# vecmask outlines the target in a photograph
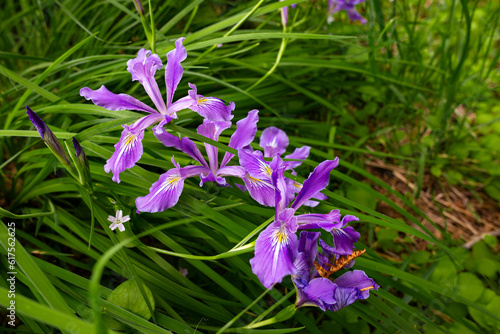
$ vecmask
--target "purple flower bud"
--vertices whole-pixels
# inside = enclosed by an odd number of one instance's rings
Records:
[[[29,117],[45,143],[49,148],[64,165],[71,166],[69,159],[56,136],[54,135],[50,129],[42,120],[38,115],[27,106],[26,106]]]

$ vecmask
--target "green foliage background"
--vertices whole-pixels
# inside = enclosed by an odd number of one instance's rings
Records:
[[[333,24],[326,24],[326,1],[151,1],[154,34],[148,12],[142,22],[132,1],[5,1],[0,16],[0,134],[1,202],[0,247],[2,267],[7,268],[7,222],[16,222],[17,300],[18,331],[36,333],[107,332],[117,323],[128,332],[155,333],[231,332],[248,333],[284,333],[296,331],[311,333],[412,333],[421,332],[480,333],[500,331],[499,258],[494,237],[477,243],[470,253],[445,234],[441,241],[420,223],[429,218],[413,204],[423,186],[423,176],[430,173],[440,182],[466,185],[500,201],[498,74],[500,5],[493,1],[392,1],[368,0],[358,7],[368,20],[366,27],[349,21],[344,13],[336,14]],[[195,83],[202,94],[236,102],[234,122],[244,117],[250,109],[259,109],[259,130],[274,125],[286,131],[290,138],[289,152],[305,144],[312,147],[310,158],[297,171],[304,178],[320,161],[340,156],[340,167],[332,173],[327,200],[314,210],[323,214],[334,208],[361,218],[355,228],[363,234],[356,248],[368,250],[355,264],[382,286],[367,300],[336,313],[301,307],[291,319],[286,319],[287,306],[295,303],[293,285],[289,279],[267,292],[250,270],[254,236],[272,219],[275,210],[257,205],[248,194],[233,189],[199,188],[196,180],[189,180],[177,206],[159,214],[135,214],[134,198],[146,195],[151,184],[170,166],[172,154],[182,166],[192,163],[190,157],[165,147],[147,130],[144,141],[145,153],[137,166],[122,174],[118,185],[103,170],[124,125],[141,117],[138,112],[111,112],[85,101],[79,94],[80,87],[99,88],[102,84],[115,93],[126,93],[148,101],[139,83],[131,81],[125,64],[141,47],[154,48],[164,61],[176,38],[184,36],[188,55],[176,98],[187,92],[187,82]],[[60,139],[78,138],[89,159],[95,191],[91,196],[64,171],[41,141],[25,112],[25,104],[38,113]],[[364,168],[367,153],[416,172],[418,189],[412,194],[400,194]],[[190,136],[202,119],[192,111],[182,111],[172,130]],[[132,216],[125,233],[110,232],[107,219],[117,208]],[[290,25],[284,33],[281,27],[279,7],[299,3],[290,13]],[[8,306],[6,270],[1,270],[0,305]],[[382,201],[405,219],[390,218],[375,210]],[[122,282],[138,282],[116,299],[108,297]],[[475,123],[455,111],[460,104],[477,113]],[[417,237],[430,243],[427,251],[414,252],[412,244]],[[402,263],[381,256],[381,250],[402,253]],[[230,131],[222,136],[219,147],[226,150]],[[132,310],[128,298],[135,298],[142,311]],[[387,194],[404,201],[406,209],[395,204]],[[185,278],[179,271],[179,267],[189,270]]]

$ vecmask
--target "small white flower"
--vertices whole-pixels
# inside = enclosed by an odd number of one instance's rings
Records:
[[[109,226],[111,230],[116,230],[114,229],[118,228],[120,232],[126,231],[124,226],[123,223],[129,221],[130,217],[127,215],[123,217],[122,214],[123,216],[122,210],[117,210],[116,213],[116,217],[110,216],[108,217],[108,221],[112,222],[113,223]]]

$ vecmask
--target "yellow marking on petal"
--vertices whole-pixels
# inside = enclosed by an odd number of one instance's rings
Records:
[[[210,100],[207,98],[201,98],[197,100],[197,103],[200,104],[204,104]]]
[[[169,179],[167,183],[168,184],[176,183],[182,178],[178,177],[174,177],[176,178]]]
[[[126,146],[131,145],[131,142],[135,141],[136,137],[137,136],[130,133],[125,137],[126,140],[124,145]]]
[[[364,291],[372,289],[374,289],[374,287],[372,286],[367,287],[362,289],[360,289],[360,291]]]
[[[255,178],[249,175],[245,176],[252,182],[254,183],[261,182],[263,181],[257,178]]]
[[[295,183],[294,184],[293,183],[294,187],[301,189],[303,186],[301,184],[293,182]]]
[[[270,177],[272,175],[272,171],[267,165],[265,166],[266,172]]]

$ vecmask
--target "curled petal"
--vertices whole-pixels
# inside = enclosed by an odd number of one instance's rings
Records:
[[[291,219],[284,221],[275,221],[264,230],[258,237],[255,244],[255,256],[250,261],[253,271],[257,276],[261,282],[266,288],[270,288],[276,283],[281,282],[284,277],[293,273],[294,269],[293,262],[296,256],[297,252],[296,244],[297,238],[295,233],[296,229],[296,222],[292,214]]]
[[[334,168],[338,166],[339,159],[337,158],[332,161],[325,161],[318,165],[305,181],[302,188],[296,198],[293,204],[292,203],[292,208],[297,209],[307,201],[328,185],[329,181],[329,174]]]
[[[197,89],[195,85],[190,83],[189,86],[193,89],[189,91],[189,95],[193,102],[189,108],[197,113],[201,116],[209,120],[214,121],[229,121],[235,116],[230,113],[234,110],[235,106],[234,102],[231,102],[227,107],[223,100],[213,97],[207,97],[197,94]]]
[[[127,69],[132,75],[132,80],[140,82],[160,113],[165,114],[166,112],[166,107],[157,83],[154,77],[155,73],[163,66],[159,56],[155,54],[152,54],[150,50],[141,49],[138,53],[137,57],[128,61],[127,64],[128,68]]]
[[[360,233],[354,230],[354,227],[348,226],[344,228],[334,229],[330,230],[333,237],[333,241],[335,246],[335,253],[341,255],[347,255],[351,254],[354,248],[354,243],[356,243],[360,236]]]
[[[264,150],[264,157],[272,157],[283,154],[286,150],[286,148],[289,144],[289,139],[284,131],[275,127],[269,127],[264,130],[261,135],[259,144]]]
[[[87,87],[82,88],[80,91],[81,96],[88,100],[92,100],[95,105],[103,107],[109,110],[117,111],[120,110],[133,110],[144,111],[150,113],[157,113],[157,111],[140,101],[126,94],[115,94],[109,91],[105,86],[101,86],[98,90],[93,90]]]
[[[379,286],[374,280],[370,278],[361,270],[354,270],[344,274],[333,281],[338,286],[335,295],[336,303],[332,305],[328,308],[333,311],[337,311],[351,304],[359,299],[365,299],[369,297],[369,290],[378,290]]]
[[[167,54],[167,64],[165,70],[165,77],[167,101],[167,108],[172,104],[174,94],[181,79],[183,74],[183,69],[180,63],[187,58],[187,53],[182,43],[185,38],[181,37],[175,42],[176,48],[171,51]]]
[[[295,151],[291,154],[285,156],[284,159],[290,159],[305,160],[308,158],[310,151],[310,147],[308,146],[303,146],[303,147],[295,149]],[[285,161],[284,163],[285,165],[287,170],[295,168],[301,165],[303,161]]]
[[[200,187],[206,182],[216,182],[218,186],[224,187],[228,186],[226,180],[218,175],[216,176],[210,169],[207,174],[201,174],[200,177]]]
[[[236,123],[237,127],[236,130],[230,138],[229,147],[239,150],[249,145],[253,140],[257,131],[258,114],[258,110],[254,109],[249,112],[247,116]],[[226,152],[222,161],[221,166],[225,166],[231,159],[234,155],[232,153]]]
[[[324,278],[316,278],[311,281],[302,291],[299,290],[298,300],[296,305],[297,307],[304,306],[317,306],[324,311],[331,308],[337,302],[336,299],[335,292],[338,287],[328,279]]]

